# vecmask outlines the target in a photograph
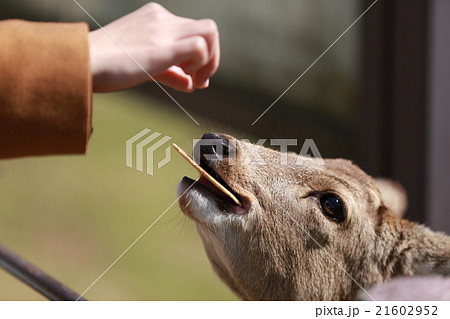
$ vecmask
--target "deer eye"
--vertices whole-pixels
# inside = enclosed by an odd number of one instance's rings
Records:
[[[319,200],[322,212],[328,217],[334,221],[341,222],[345,219],[347,214],[345,205],[341,198],[335,194],[331,193],[328,193],[321,195]]]

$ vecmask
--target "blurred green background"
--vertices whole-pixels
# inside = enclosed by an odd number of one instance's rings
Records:
[[[20,254],[80,294],[150,225],[176,200],[176,185],[185,174],[196,178],[199,174],[175,153],[171,162],[150,176],[125,166],[125,141],[143,128],[148,127],[155,131],[168,133],[176,143],[188,151],[192,146],[191,137],[200,137],[204,129],[185,117],[184,113],[167,105],[135,93],[123,92],[108,94],[94,95],[94,129],[87,156],[60,156],[2,161],[0,165],[0,239],[2,243]],[[215,276],[203,251],[201,242],[191,221],[186,218],[175,203],[167,212],[86,295],[87,299],[102,300],[202,300],[235,299],[226,286]],[[5,272],[0,270],[0,300],[34,300],[43,298]],[[206,123],[205,119],[198,117],[199,123]],[[215,127],[214,123],[209,123],[211,128]]]
[[[221,35],[222,63],[208,90],[186,95],[168,90],[200,122],[198,127],[154,84],[149,83],[137,89],[115,93],[94,95],[93,126],[94,130],[86,156],[60,156],[0,161],[0,242],[26,258],[80,294],[151,224],[174,202],[176,186],[184,174],[195,178],[198,174],[175,153],[171,162],[150,176],[125,166],[125,141],[146,127],[172,137],[172,141],[187,150],[191,150],[193,138],[199,138],[205,132],[224,132],[255,141],[259,138],[314,138],[323,156],[352,156],[354,137],[355,104],[358,96],[358,26],[349,32],[333,50],[278,102],[276,106],[254,126],[249,125],[357,18],[360,7],[357,0],[336,1],[332,0],[276,1],[270,0],[229,2],[205,0],[159,1],[175,14],[195,18],[214,18],[218,24]],[[212,271],[193,223],[180,212],[175,203],[160,220],[98,282],[84,297],[93,300],[233,300],[237,299]],[[97,28],[73,1],[47,0],[29,1],[1,0],[0,17],[47,21],[84,21]],[[141,6],[147,1],[84,1],[78,1],[103,25]],[[0,270],[0,300],[43,300],[41,296],[5,272]]]

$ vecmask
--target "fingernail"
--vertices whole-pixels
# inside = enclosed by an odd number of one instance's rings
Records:
[[[208,78],[203,84],[201,87],[203,89],[209,87],[210,80]]]

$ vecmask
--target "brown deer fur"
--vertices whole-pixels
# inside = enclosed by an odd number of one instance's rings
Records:
[[[378,180],[369,176],[348,160],[338,159],[325,159],[325,165],[320,165],[314,158],[302,157],[302,163],[298,164],[298,154],[287,153],[287,164],[280,162],[281,154],[276,151],[234,139],[222,133],[222,137],[235,145],[236,157],[211,162],[210,166],[242,200],[245,207],[237,210],[231,203],[224,204],[217,194],[200,183],[183,179],[178,188],[179,204],[183,212],[195,222],[207,255],[214,269],[220,277],[237,295],[246,300],[352,300],[361,289],[397,276],[430,273],[450,275],[450,237],[401,218],[406,205],[405,193],[400,186],[386,180]],[[345,203],[347,217],[341,222],[336,222],[324,215],[316,197],[321,193],[336,193]]]

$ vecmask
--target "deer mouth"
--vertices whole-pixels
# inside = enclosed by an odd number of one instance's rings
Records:
[[[213,200],[221,212],[228,213],[232,213],[236,215],[244,215],[248,213],[247,205],[240,195],[233,190],[207,163],[201,162],[200,166],[222,186],[230,192],[240,202],[242,206],[238,205],[234,200],[224,193],[222,188],[220,189],[213,184],[209,179],[202,175],[198,180],[194,180],[186,176],[183,178],[182,182],[187,183],[189,187],[199,192],[204,196],[211,200]]]
[[[211,163],[215,161],[208,160],[206,155],[216,154],[216,149],[210,145],[207,147],[200,146],[200,163],[198,164],[195,162],[182,150],[178,146],[174,145],[174,148],[193,166],[200,172],[200,178],[196,181],[185,176],[181,182],[190,186],[186,188],[185,192],[191,189],[198,192],[209,200],[213,201],[221,212],[228,213],[232,213],[236,215],[243,215],[249,212],[248,211],[247,203],[243,201],[243,199],[212,167]]]
[[[224,181],[219,178],[217,178],[221,180],[220,183],[232,193],[235,197],[239,199],[243,206],[238,205],[213,184],[209,180],[202,176],[198,180],[194,180],[190,178],[185,176],[182,181],[192,186],[192,188],[199,192],[210,200],[214,201],[220,211],[224,213],[232,213],[236,215],[244,215],[248,213],[248,209],[244,208],[247,206],[240,196],[229,187]]]

